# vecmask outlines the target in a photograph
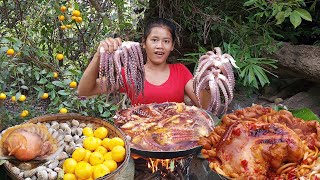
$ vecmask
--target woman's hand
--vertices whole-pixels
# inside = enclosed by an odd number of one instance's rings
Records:
[[[100,51],[100,48],[104,48],[104,50],[110,53],[111,53],[117,50],[122,44],[122,40],[119,38],[106,38],[105,40],[101,41],[100,42],[98,49],[97,53],[98,52]]]

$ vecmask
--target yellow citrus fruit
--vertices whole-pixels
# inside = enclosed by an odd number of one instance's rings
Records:
[[[49,95],[48,93],[43,93],[43,96],[42,94],[41,99],[47,99]]]
[[[125,155],[126,151],[124,147],[122,146],[117,145],[117,146],[114,147],[111,152],[112,158],[113,160],[117,162],[121,162],[125,159]]]
[[[27,110],[26,110],[21,111],[26,114],[27,117],[29,115],[29,111]]]
[[[26,96],[25,95],[21,95],[19,99],[19,101],[23,102],[24,101],[26,100]]]
[[[83,160],[83,161],[88,162],[89,162],[90,155],[93,153],[91,151],[86,149],[86,154]]]
[[[94,136],[98,138],[103,139],[106,137],[107,137],[108,133],[108,129],[104,127],[99,127],[95,130],[94,131]]]
[[[27,113],[23,111],[22,112],[20,115],[20,117],[26,117],[27,115]]]
[[[60,8],[61,12],[65,12],[67,9],[67,7],[65,6],[61,6]]]
[[[74,20],[78,17],[76,16],[72,16],[71,19]]]
[[[77,180],[76,176],[74,174],[70,173],[66,173],[65,175],[64,173],[63,180]]]
[[[57,78],[58,77],[58,73],[56,72],[54,72],[53,75],[54,78]]]
[[[88,162],[81,161],[78,163],[77,164],[75,168],[75,174],[78,179],[87,179],[91,177],[92,176],[93,168]]]
[[[60,15],[59,17],[58,15],[58,19],[61,21],[64,21],[65,20],[65,16],[64,15]]]
[[[74,20],[79,23],[82,22],[82,17],[78,17]]]
[[[81,14],[79,10],[73,10],[72,15],[73,16],[80,17]]]
[[[11,55],[9,56],[14,55],[14,50],[12,49],[8,49],[6,53],[8,54],[6,55]]]
[[[107,160],[112,160],[112,155],[111,150],[109,153],[108,151],[105,155],[104,153],[104,159]]]
[[[107,166],[103,165],[105,164],[100,164],[96,166],[95,166],[93,170],[93,178],[96,179],[100,177],[102,177],[109,173],[110,173],[110,171]]]
[[[71,158],[67,158],[64,162],[63,165],[63,169],[65,173],[73,173],[75,172],[75,168],[77,164],[77,161],[75,159]]]
[[[73,81],[71,83],[70,81],[69,87],[72,88],[76,88],[77,86],[77,82]]]
[[[68,28],[64,25],[63,25],[59,27],[61,28],[59,29],[64,30]],[[63,59],[62,57],[61,61]]]
[[[99,145],[95,151],[96,152],[98,152],[102,154],[103,155],[107,153],[108,152],[106,148],[105,147],[100,145],[100,147]]]
[[[4,93],[0,93],[0,100],[2,100],[6,99],[6,94]]]
[[[67,113],[69,111],[65,108],[61,108],[59,112],[63,114]]]
[[[85,149],[87,149],[91,151],[94,151],[99,145],[99,143],[95,137],[86,137],[83,141],[83,145]]]
[[[90,156],[89,161],[92,166],[95,166],[103,163],[104,162],[104,158],[102,154],[99,152],[92,152]]]
[[[16,102],[16,97],[14,96],[12,96],[11,99],[13,102]]]
[[[124,147],[124,140],[122,140],[122,139],[118,137],[115,137],[111,139],[108,145],[108,146],[111,151],[114,147],[119,145],[120,146]]]
[[[69,24],[65,26],[68,28],[72,28],[72,25]]]
[[[89,137],[94,136],[93,131],[94,130],[90,127],[85,127],[82,131],[83,135],[87,137]]]
[[[86,149],[79,147],[81,148],[77,148],[72,154],[72,158],[76,160],[78,162],[82,161],[85,157],[86,155]]]
[[[94,137],[98,140],[97,141],[99,146],[102,144],[102,140],[99,138]]]
[[[56,57],[57,60],[63,60],[64,56],[63,54],[57,54]]]
[[[102,141],[101,145],[105,147],[106,148],[108,149],[106,150],[111,150],[109,148],[109,144],[111,139],[109,138],[104,138]]]
[[[109,160],[106,160],[102,163],[107,166],[110,171],[111,172],[112,172],[117,169],[117,162],[116,162],[113,160],[111,159],[107,159]]]

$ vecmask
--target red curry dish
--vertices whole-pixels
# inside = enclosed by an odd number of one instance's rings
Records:
[[[198,146],[199,137],[208,136],[213,129],[213,122],[210,116],[205,111],[194,106],[188,106],[183,103],[173,103],[167,102],[169,103],[154,104],[156,103],[137,106],[119,111],[114,118],[116,126],[117,126],[128,136],[133,148],[142,150],[153,151],[171,151],[186,150]]]
[[[320,125],[318,121],[304,121],[293,116],[291,112],[284,110],[276,111],[269,107],[263,107],[259,105],[254,105],[245,109],[237,110],[233,113],[223,116],[222,123],[213,130],[208,137],[201,137],[198,143],[203,146],[202,153],[204,157],[208,159],[210,168],[224,176],[233,179],[297,179],[301,178],[310,179],[320,179],[320,161],[318,148],[320,148]]]

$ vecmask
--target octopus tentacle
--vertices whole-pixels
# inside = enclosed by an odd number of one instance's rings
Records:
[[[229,102],[229,99],[227,91],[223,83],[222,84],[222,80],[218,78],[217,82],[219,86],[220,90],[221,90],[224,96],[224,108],[223,113],[227,111],[227,107]]]
[[[234,96],[233,91],[235,85],[235,81],[233,71],[233,67],[238,68],[235,63],[235,60],[228,54],[222,54],[220,47],[216,47],[211,51],[209,51],[204,55],[200,57],[199,62],[194,78],[193,87],[199,104],[201,104],[201,91],[206,89],[210,89],[211,98],[210,103],[207,110],[212,111],[215,116],[221,113],[225,113],[229,104],[230,104]],[[224,108],[221,112],[221,104],[224,100]],[[220,93],[222,93],[224,97],[220,97]]]
[[[228,104],[230,104],[232,99],[233,99],[234,94],[233,93],[232,88],[233,90],[233,87],[226,77],[220,74],[218,76],[219,78],[222,82],[228,94],[229,98]]]

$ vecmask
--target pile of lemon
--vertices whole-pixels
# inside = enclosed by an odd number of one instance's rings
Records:
[[[99,127],[94,130],[90,127],[85,127],[82,132],[85,137],[83,141],[83,148],[78,148],[72,153],[72,157],[65,160],[63,164],[64,175],[63,180],[75,180],[77,179],[86,180],[96,179],[116,170],[118,166],[118,164],[125,160],[126,153],[125,144],[124,140],[118,137],[108,138],[108,130],[104,127]]]

